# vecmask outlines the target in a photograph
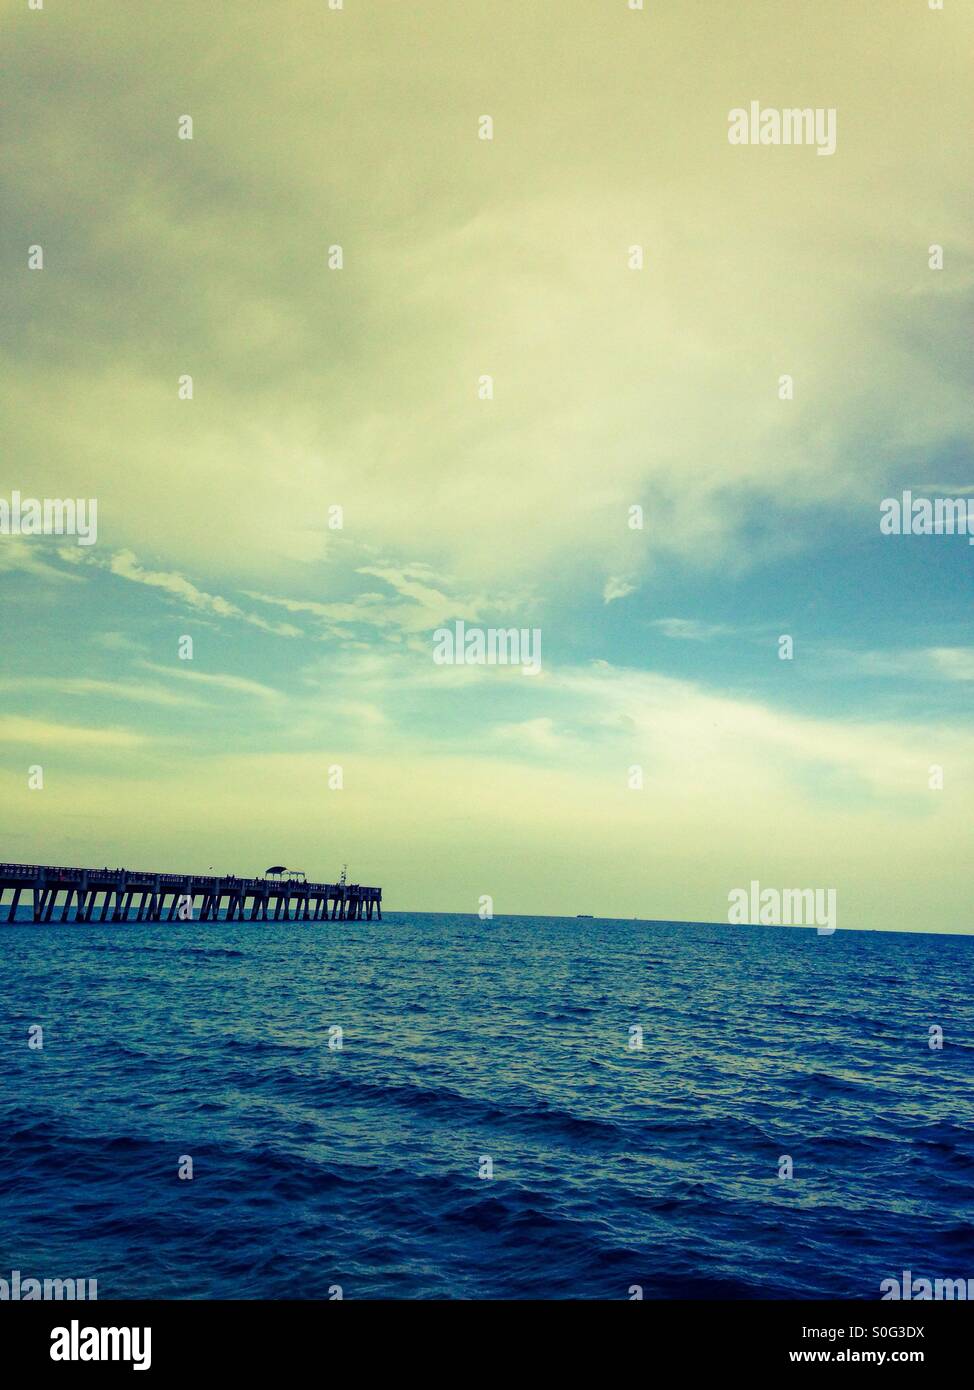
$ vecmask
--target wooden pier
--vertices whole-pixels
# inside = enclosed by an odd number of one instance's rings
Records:
[[[142,872],[123,869],[99,869],[2,863],[0,867],[0,922],[14,922],[18,907],[31,903],[33,922],[108,922],[193,920],[198,921],[311,921],[381,919],[381,888],[341,882],[330,884],[268,878],[239,878]]]

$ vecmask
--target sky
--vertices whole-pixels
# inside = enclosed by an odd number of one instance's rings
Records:
[[[536,913],[722,921],[738,886],[835,888],[841,927],[969,932],[974,779],[972,549],[966,536],[880,534],[880,503],[903,493],[973,499],[970,311],[974,297],[968,61],[974,18],[958,1],[899,0],[877,11],[838,0],[658,3],[633,11],[624,0],[361,0],[212,5],[2,0],[7,139],[3,170],[0,380],[5,440],[0,497],[97,498],[97,537],[0,535],[0,824],[6,860],[252,874],[274,863],[383,886],[387,908]],[[436,664],[433,633],[455,624],[541,631],[542,669]],[[729,143],[728,113],[750,105],[836,110],[836,149]]]

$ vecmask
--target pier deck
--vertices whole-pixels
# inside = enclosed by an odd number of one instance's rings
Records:
[[[105,868],[101,869],[0,863],[0,921],[12,922],[19,906],[31,903],[35,922],[104,922],[197,920],[208,921],[224,920],[303,921],[381,919],[381,888],[340,882],[332,884],[267,879],[171,874]]]

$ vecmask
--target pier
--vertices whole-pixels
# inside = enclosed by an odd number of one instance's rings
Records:
[[[331,884],[271,878],[243,878],[144,872],[121,869],[102,869],[4,863],[0,865],[0,922],[14,922],[19,906],[31,905],[33,922],[109,922],[194,920],[199,921],[290,921],[381,920],[381,888],[341,882]]]

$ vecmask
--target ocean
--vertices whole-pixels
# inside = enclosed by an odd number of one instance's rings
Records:
[[[974,1278],[974,941],[971,937],[568,919],[388,913],[382,922],[0,926],[0,1276],[96,1278],[100,1298],[631,1298],[873,1298],[887,1277]],[[943,1029],[943,1049],[930,1048],[931,1028]]]

